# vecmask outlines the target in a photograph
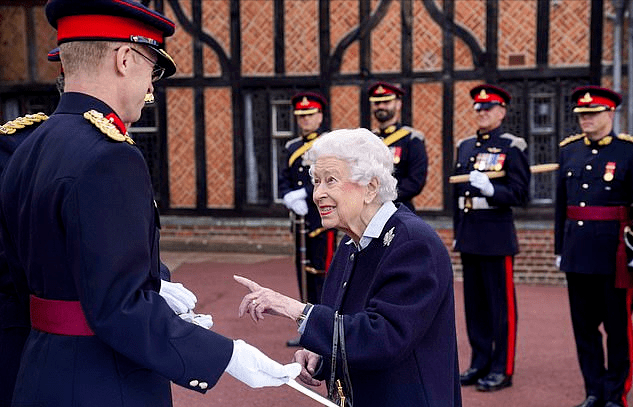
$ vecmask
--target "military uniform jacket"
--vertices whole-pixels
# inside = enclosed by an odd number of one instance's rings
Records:
[[[95,336],[71,336],[55,335],[33,330],[26,344],[13,400],[25,405],[158,406],[171,405],[169,381],[202,392],[214,385],[225,369],[232,354],[232,340],[180,319],[158,293],[160,281],[158,214],[154,204],[149,172],[142,155],[136,146],[123,142],[113,141],[83,116],[84,112],[93,109],[106,115],[113,110],[99,100],[80,93],[64,93],[54,114],[17,148],[7,166],[0,191],[0,216],[3,238],[12,272],[26,276],[31,294],[46,299],[80,301],[85,317]]]
[[[313,186],[309,170],[309,165],[304,165],[302,154],[293,158],[294,153],[308,143],[310,145],[319,137],[320,133],[314,132],[305,137],[298,137],[290,140],[286,143],[284,151],[285,158],[283,166],[281,167],[278,181],[280,197],[283,197],[287,193],[302,188],[306,190],[307,195],[306,199],[308,208],[308,213],[305,217],[307,231],[311,232],[322,227],[321,219],[317,207],[312,198],[313,190]],[[288,161],[293,157],[292,164]],[[309,148],[303,152],[309,151]]]
[[[341,242],[328,272],[323,291],[322,304],[313,307],[301,338],[301,345],[322,356],[323,366],[316,378],[328,380],[330,376],[334,314],[337,309],[344,317],[346,351],[354,398],[354,405],[369,407],[397,406],[402,407],[445,407],[462,406],[458,376],[452,269],[450,259],[444,244],[432,228],[401,204],[398,209],[387,222],[379,238],[373,239],[368,247],[359,252],[348,236]]]
[[[512,206],[523,206],[529,201],[529,184],[531,175],[526,154],[527,144],[522,138],[503,132],[500,127],[488,133],[475,135],[462,141],[457,148],[457,157],[455,165],[455,174],[469,174],[472,170],[489,171],[505,171],[506,176],[491,179],[494,189],[493,197],[484,197],[478,188],[474,187],[468,182],[455,184],[454,201],[454,234],[456,242],[455,251],[471,254],[504,256],[517,254],[519,250],[513,219]],[[469,202],[476,204],[469,207]]]
[[[390,126],[383,130],[375,130],[374,132],[383,139],[386,143],[393,155],[394,163],[394,175],[397,180],[397,191],[398,195],[396,201],[404,203],[409,209],[414,210],[412,199],[421,192],[426,182],[427,174],[428,161],[423,134],[416,130],[408,126],[404,126],[399,124]],[[393,142],[388,141],[391,135],[396,135],[397,140]],[[399,134],[404,134],[402,138],[398,138]]]
[[[561,255],[561,263],[560,267],[562,271],[589,274],[610,274],[615,273],[616,252],[619,240],[620,226],[618,221],[577,221],[566,219],[566,206],[622,206],[629,207],[633,201],[633,137],[626,135],[616,135],[612,133],[597,142],[592,142],[582,134],[568,137],[560,143],[560,166],[557,180],[555,226],[555,253]]]

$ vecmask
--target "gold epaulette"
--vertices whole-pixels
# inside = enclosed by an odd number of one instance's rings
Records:
[[[626,141],[633,143],[633,136],[632,136],[628,134],[622,133],[617,135],[617,138],[621,140]]]
[[[109,120],[101,113],[95,110],[90,110],[85,112],[83,116],[94,125],[102,132],[108,137],[116,141],[122,142],[126,142],[130,144],[135,144],[134,140],[126,134],[122,134],[120,130]]]
[[[13,134],[17,131],[31,125],[42,122],[48,119],[48,116],[45,114],[40,112],[35,114],[31,114],[21,117],[19,117],[4,124],[0,126],[0,134],[7,135]]]
[[[559,147],[562,147],[573,142],[581,139],[585,137],[585,134],[583,133],[579,134],[573,135],[567,137],[564,139],[559,143]]]

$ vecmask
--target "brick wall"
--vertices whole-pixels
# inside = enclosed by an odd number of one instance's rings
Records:
[[[184,217],[162,217],[161,246],[163,250],[213,251],[230,252],[281,254],[292,254],[294,249],[292,236],[290,232],[290,221],[286,219],[225,219],[201,217],[192,218]],[[554,268],[554,236],[551,222],[535,221],[516,222],[521,253],[515,257],[515,281],[521,283],[564,284],[564,275]],[[449,218],[426,220],[433,226],[449,249],[456,277],[460,280],[462,271],[459,253],[451,251],[453,237],[452,224]]]

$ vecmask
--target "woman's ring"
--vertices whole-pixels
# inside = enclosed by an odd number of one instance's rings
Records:
[[[255,306],[259,305],[258,304],[258,303],[254,298],[252,301],[252,305]]]

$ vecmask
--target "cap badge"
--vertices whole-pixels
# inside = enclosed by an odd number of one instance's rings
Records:
[[[588,91],[580,100],[579,98],[579,102],[584,103],[589,103],[593,101],[593,99]]]
[[[385,89],[381,86],[383,85],[379,85],[376,89],[374,93],[377,94],[382,94],[386,93]]]
[[[479,94],[479,98],[484,100],[489,98],[489,97],[485,90],[483,89],[482,89]]]
[[[307,106],[309,105],[309,101],[308,101],[307,97],[304,96],[301,102],[300,101],[300,106]]]
[[[126,142],[130,144],[135,144],[134,140],[126,134],[122,134],[116,126],[108,119],[101,113],[93,109],[84,113],[84,118],[91,122],[96,127],[103,133],[108,137],[116,141],[122,142]]]
[[[386,233],[385,234],[383,240],[383,245],[385,246],[389,246],[393,239],[395,235],[394,231],[395,227],[393,227]]]

